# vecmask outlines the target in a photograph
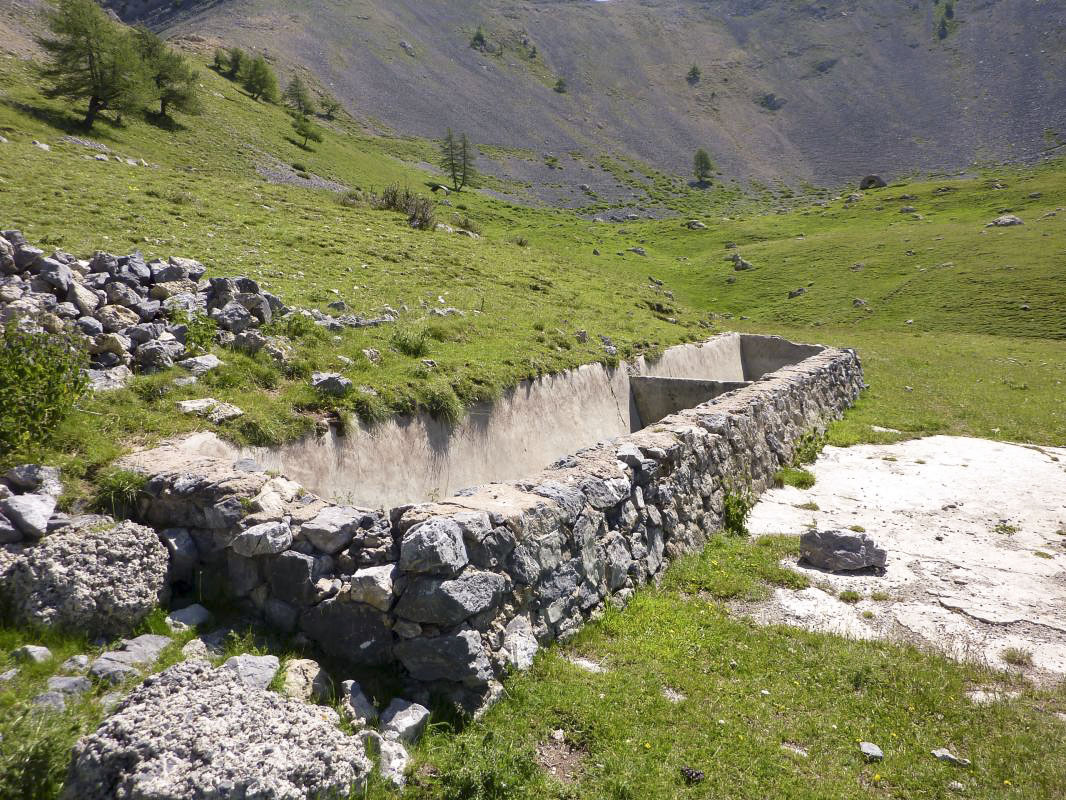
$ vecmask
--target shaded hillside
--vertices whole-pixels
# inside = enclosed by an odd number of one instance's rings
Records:
[[[693,149],[704,144],[728,178],[836,183],[874,170],[891,173],[965,167],[977,162],[1036,158],[1066,132],[1066,6],[1017,0],[921,0],[826,0],[820,3],[759,0],[611,0],[607,2],[496,0],[421,2],[417,0],[281,3],[271,0],[214,0],[176,4],[159,0],[118,0],[110,3],[128,21],[141,20],[169,33],[198,33],[209,38],[264,49],[281,61],[309,67],[343,99],[351,111],[408,133],[437,138],[447,125],[466,128],[478,142],[535,151],[535,160],[508,158],[495,171],[539,182],[594,183],[574,169],[543,173],[542,153],[608,152],[635,157],[666,171],[687,174]],[[479,24],[489,43],[483,51],[469,46]],[[685,80],[693,62],[703,69],[698,83]],[[551,89],[559,76],[569,84],[565,95]]]

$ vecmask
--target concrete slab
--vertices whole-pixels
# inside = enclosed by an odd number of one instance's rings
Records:
[[[961,437],[939,436],[893,444],[826,449],[812,469],[818,481],[810,491],[787,487],[767,492],[754,510],[749,525],[754,534],[782,533],[798,535],[811,524],[821,529],[861,527],[889,552],[885,576],[832,575],[790,563],[818,585],[835,592],[851,589],[865,597],[857,604],[843,604],[831,596],[815,599],[812,588],[799,592],[779,589],[770,601],[747,611],[760,621],[786,623],[863,638],[866,627],[876,636],[923,643],[957,658],[975,659],[1005,669],[1004,652],[1010,648],[1030,652],[1033,666],[1018,666],[1036,680],[1053,680],[1066,675],[1066,449],[1034,447]],[[818,511],[798,507],[814,503]]]

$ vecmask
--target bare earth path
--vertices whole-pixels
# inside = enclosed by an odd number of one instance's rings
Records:
[[[777,589],[770,601],[742,609],[760,622],[788,624],[860,638],[890,638],[923,643],[959,658],[977,658],[999,668],[1008,666],[1002,656],[1009,647],[1031,654],[1032,666],[1023,666],[1030,677],[1041,682],[1061,680],[1066,674],[1066,449],[1030,447],[969,438],[939,436],[887,445],[865,445],[843,449],[828,446],[812,469],[818,481],[810,491],[787,487],[767,492],[754,510],[749,526],[754,535],[774,533],[799,534],[813,523],[822,529],[861,527],[889,552],[886,575],[832,575],[793,563],[789,565],[809,576],[813,586],[801,591]],[[864,599],[849,605],[834,596],[847,589],[859,592]]]

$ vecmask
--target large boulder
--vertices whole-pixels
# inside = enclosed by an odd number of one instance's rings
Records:
[[[454,520],[446,517],[434,517],[413,527],[404,535],[401,545],[399,567],[402,571],[451,575],[457,574],[468,562],[468,556],[463,539],[462,530]]]
[[[870,568],[881,570],[885,568],[887,555],[885,550],[878,547],[868,535],[832,530],[825,531],[811,530],[802,535],[800,544],[801,558],[807,563],[817,568],[832,572],[852,571]]]
[[[394,648],[396,655],[414,678],[427,681],[443,680],[460,682],[473,687],[486,685],[493,677],[493,671],[478,633],[470,628],[464,628],[453,634],[434,637],[419,637],[398,642]]]
[[[14,612],[21,621],[29,624],[54,626],[90,635],[115,635],[128,632],[144,619],[165,597],[167,591],[168,551],[152,528],[129,522],[116,523],[93,518],[61,529],[24,552],[12,569],[10,583]]]
[[[75,746],[62,796],[66,800],[102,800],[119,797],[159,800],[186,798],[240,798],[262,800],[302,800],[309,797],[346,797],[360,793],[372,767],[360,738],[346,735],[335,726],[336,713],[243,684],[235,672],[213,668],[202,660],[182,662],[144,681],[95,732],[80,739]]]
[[[498,605],[507,585],[506,579],[498,573],[477,571],[468,569],[455,579],[444,579],[425,576],[412,580],[400,599],[395,610],[398,616],[418,622],[450,627]]]

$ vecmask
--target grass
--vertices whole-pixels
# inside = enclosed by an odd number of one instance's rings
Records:
[[[811,488],[815,485],[816,480],[814,474],[805,469],[794,467],[785,467],[777,472],[774,477],[774,482],[775,486],[792,486],[804,490]]]
[[[414,772],[404,797],[446,800],[493,798],[746,798],[945,797],[949,781],[964,780],[968,798],[1057,798],[1066,784],[1066,752],[1061,723],[1052,712],[1066,707],[1065,690],[1037,691],[975,664],[961,664],[904,645],[856,641],[781,627],[760,627],[727,613],[722,600],[762,596],[785,577],[776,562],[795,542],[774,536],[751,543],[717,536],[703,554],[684,558],[670,568],[662,587],[642,589],[624,612],[611,611],[567,645],[539,653],[532,671],[507,680],[505,698],[480,720],[459,731],[446,723],[434,724],[416,752]],[[583,755],[574,784],[562,785],[537,766],[536,747],[557,728]],[[1009,701],[977,706],[966,699],[969,686],[1008,683],[1022,692]],[[928,751],[945,746],[975,762],[964,774],[936,760]],[[592,657],[609,669],[603,674],[585,673],[564,659],[569,651]],[[857,747],[860,740],[877,742],[886,753],[881,764],[865,765]],[[679,771],[686,766],[705,771],[704,781],[689,786]],[[661,697],[667,685],[688,698],[676,705]],[[806,758],[781,745],[786,743],[809,752]]]
[[[1029,667],[1033,665],[1033,660],[1032,653],[1028,650],[1015,647],[1008,647],[1002,651],[1001,656],[1004,662],[1012,666],[1023,667]]]

